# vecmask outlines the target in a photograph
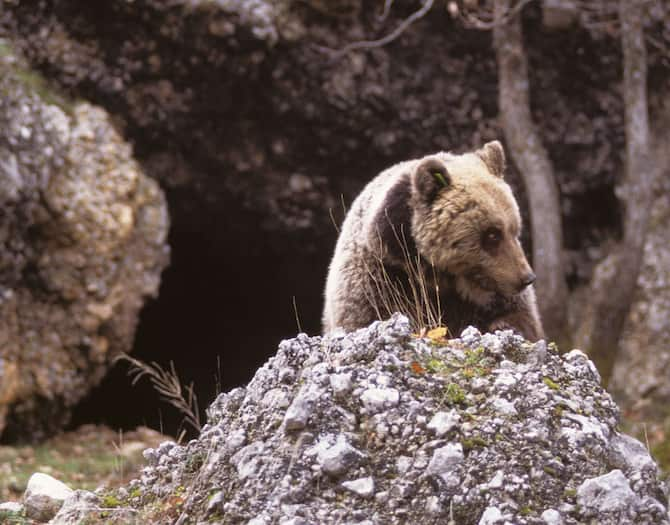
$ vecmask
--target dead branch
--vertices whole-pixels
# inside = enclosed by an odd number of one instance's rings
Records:
[[[509,18],[507,23],[503,23],[510,11],[510,0],[495,0],[494,9],[494,40],[498,64],[499,84],[499,108],[503,131],[513,159],[522,176],[529,199],[533,248],[533,263],[537,276],[536,286],[539,305],[546,331],[555,339],[565,338],[566,306],[568,293],[562,256],[562,229],[558,190],[552,166],[532,119],[530,108],[527,58],[524,49],[520,17],[516,15]]]
[[[379,18],[380,21],[385,21],[389,14],[393,3],[393,0],[385,0],[383,10]]]
[[[377,48],[386,45],[400,37],[412,24],[426,15],[434,4],[434,0],[425,0],[421,8],[402,21],[398,27],[390,33],[380,39],[367,41],[359,41],[351,43],[340,49],[336,50],[318,45],[317,49],[323,52],[330,54],[335,60],[340,58],[352,51],[356,50]],[[390,7],[391,2],[387,2],[384,13],[386,13],[386,6]]]

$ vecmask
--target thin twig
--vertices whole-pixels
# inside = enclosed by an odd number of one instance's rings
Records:
[[[648,452],[651,452],[649,442],[647,431],[647,427],[646,423],[643,423],[643,427],[645,440],[646,446]]]
[[[335,219],[332,208],[329,208],[329,215],[332,223],[336,230],[339,236],[340,233],[340,229]]]
[[[393,3],[393,0],[385,0],[384,7],[382,12],[379,18],[381,22],[382,21],[385,21],[388,16],[390,12],[391,7]]]
[[[378,48],[388,44],[399,37],[416,21],[426,15],[433,5],[434,0],[425,0],[423,6],[403,20],[397,28],[385,36],[377,40],[359,41],[348,44],[339,50],[335,50],[327,47],[317,46],[318,50],[332,55],[332,59],[338,59],[352,51],[356,50]]]
[[[299,334],[303,332],[300,321],[295,296],[292,296],[292,300],[295,318]]]

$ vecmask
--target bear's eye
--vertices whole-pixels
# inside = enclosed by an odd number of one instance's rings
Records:
[[[493,227],[486,230],[485,231],[482,236],[482,245],[485,250],[490,252],[495,251],[502,239],[502,231],[497,228]]]

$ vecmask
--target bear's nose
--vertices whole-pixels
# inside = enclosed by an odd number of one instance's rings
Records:
[[[532,284],[536,281],[536,275],[532,272],[530,272],[523,277],[521,281],[522,287],[523,288],[524,288]]]

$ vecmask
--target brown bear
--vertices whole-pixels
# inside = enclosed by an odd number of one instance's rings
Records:
[[[532,284],[536,278],[520,245],[521,220],[518,206],[509,186],[503,179],[505,156],[501,144],[494,140],[476,151],[460,155],[442,152],[419,159],[402,162],[382,172],[367,185],[355,200],[343,223],[327,278],[323,319],[324,334],[338,327],[348,331],[366,326],[374,320],[387,317],[398,309],[418,323],[417,329],[428,328],[427,324],[446,326],[454,336],[470,324],[483,331],[511,328],[531,341],[544,337]]]

